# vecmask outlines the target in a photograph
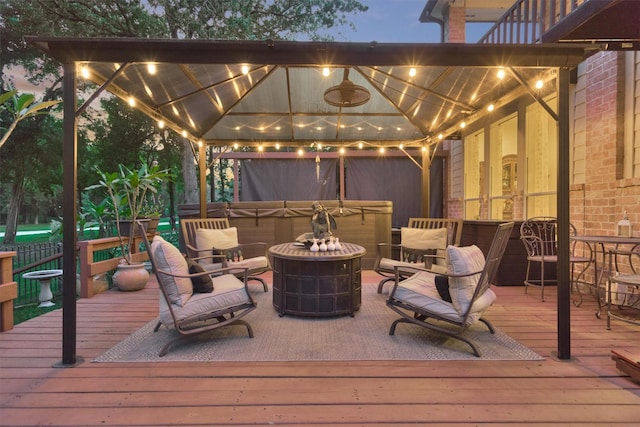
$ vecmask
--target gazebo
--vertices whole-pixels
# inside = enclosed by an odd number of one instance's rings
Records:
[[[64,191],[64,253],[74,253],[76,245],[75,225],[77,198],[77,119],[103,91],[109,91],[190,140],[200,159],[206,158],[206,146],[297,147],[316,142],[348,150],[364,141],[373,146],[403,152],[433,152],[443,140],[457,138],[461,126],[484,117],[496,108],[520,96],[532,96],[558,122],[558,165],[569,165],[569,88],[572,70],[587,57],[599,49],[600,45],[500,45],[340,43],[275,41],[244,41],[54,38],[29,37],[27,41],[59,61],[64,67],[64,139],[63,143]],[[558,265],[558,359],[570,359],[570,295],[568,254],[569,240],[569,166],[560,168],[558,175],[558,206],[560,259]],[[64,286],[63,307],[63,345],[62,366],[76,363],[75,286]],[[100,86],[82,106],[76,106],[78,79],[89,79]],[[65,257],[63,283],[75,284],[76,257]],[[428,155],[422,155],[423,207],[428,205]],[[201,214],[206,207],[205,163],[199,163]],[[544,94],[557,92],[558,108],[555,112],[543,100]],[[507,82],[494,78],[500,70],[515,77]],[[549,82],[543,90],[533,89],[538,80]]]

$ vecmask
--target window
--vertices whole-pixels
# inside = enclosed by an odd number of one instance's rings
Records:
[[[465,219],[478,219],[482,218],[481,210],[482,206],[481,202],[484,194],[484,131],[480,131],[464,138],[464,168],[465,172],[464,183],[465,200],[464,209],[464,215]]]
[[[515,114],[507,118],[492,124],[490,128],[490,192],[489,196],[490,206],[490,218],[508,220],[513,219],[513,198],[517,189],[517,115]]]
[[[557,138],[557,122],[536,102],[526,108],[526,156],[525,207],[526,217],[543,216],[555,216],[557,211],[557,170],[558,166],[557,155],[558,151]],[[556,110],[557,99],[552,98],[544,100],[552,109]]]

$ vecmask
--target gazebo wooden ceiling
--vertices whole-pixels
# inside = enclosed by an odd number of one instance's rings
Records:
[[[569,93],[570,71],[600,47],[596,45],[501,45],[429,44],[329,43],[318,42],[47,38],[27,37],[27,41],[62,63],[64,68],[63,215],[63,252],[70,255],[76,252],[77,178],[77,118],[101,91],[107,90],[124,99],[133,96],[142,110],[196,142],[201,141],[211,145],[230,145],[235,142],[253,144],[276,141],[285,144],[301,144],[310,140],[342,144],[358,140],[380,141],[384,143],[414,140],[421,144],[458,131],[461,119],[480,119],[488,110],[483,107],[492,101],[508,102],[519,89],[545,105],[539,93],[530,87],[533,79],[548,71],[553,74],[558,101],[557,111],[547,110],[558,122],[558,287],[558,359],[570,359],[569,203]],[[77,261],[75,256],[65,256],[63,262],[63,337],[61,366],[73,366],[79,361],[76,355],[76,299],[75,288]],[[355,84],[366,85],[373,96],[370,102],[362,106],[339,110],[325,103],[321,95],[325,89],[340,83],[344,68],[350,68]],[[91,68],[100,87],[81,108],[76,106],[78,70],[83,66]],[[333,128],[320,135],[297,130],[300,124],[308,126]],[[496,83],[494,75],[502,66],[512,78]],[[324,66],[334,70],[329,80],[324,79],[321,71]],[[258,126],[262,118],[268,124],[280,123],[281,129]],[[157,65],[156,74],[147,75],[149,62]],[[415,79],[407,74],[411,67],[416,67]],[[243,64],[252,70],[246,75],[241,72]],[[204,167],[201,161],[201,187],[204,180]],[[200,156],[204,157],[204,143],[200,145]],[[235,125],[251,124],[236,131]],[[359,132],[357,123],[367,131]]]
[[[576,46],[540,45],[517,46],[497,45],[434,44],[327,43],[311,42],[114,39],[57,39],[29,38],[30,42],[62,63],[73,63],[89,73],[85,78],[125,100],[134,99],[136,108],[192,140],[220,146],[241,145],[304,145],[316,141],[334,145],[349,145],[361,140],[381,146],[394,146],[401,142],[408,146],[435,142],[438,135],[446,136],[457,131],[460,122],[481,117],[489,103],[503,101],[508,93],[524,93],[540,78],[552,82],[539,95],[556,91],[554,68],[573,67],[585,57],[585,48]],[[371,99],[362,106],[341,108],[329,105],[322,99],[325,89],[340,84],[345,69],[350,70],[349,79],[371,92]],[[495,75],[500,67],[505,67],[506,77],[501,80]],[[149,63],[155,67],[153,75],[149,69]]]

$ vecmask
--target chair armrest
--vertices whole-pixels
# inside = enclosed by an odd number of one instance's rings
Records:
[[[382,250],[388,248],[400,248],[402,244],[384,243],[377,243],[376,248],[376,257],[382,258]]]
[[[214,263],[218,258],[220,263],[224,264],[226,260],[226,256],[222,254],[210,254],[208,255],[196,257],[190,257],[188,258],[196,262],[203,260],[209,259],[213,259]]]
[[[244,259],[259,256],[267,256],[267,243],[261,242],[253,242],[251,243],[239,243],[235,249],[242,250],[244,254]]]
[[[217,276],[225,274],[236,274],[242,272],[246,275],[249,268],[241,267],[224,267],[222,268],[216,269],[208,271],[193,273],[183,274],[176,274],[165,270],[157,269],[155,273],[160,273],[164,275],[173,277],[184,278],[202,277],[206,275],[213,276]]]
[[[395,266],[396,273],[396,277],[403,278],[401,272],[405,272],[410,270],[416,272],[414,273],[421,272],[425,272],[432,273],[438,275],[452,278],[465,277],[477,275],[482,273],[482,270],[475,271],[470,273],[462,274],[455,274],[447,272],[437,272],[430,269],[416,266],[416,267],[410,266],[412,267],[406,266]]]
[[[187,243],[184,245],[186,246],[189,258],[195,259],[196,258],[200,259],[201,258],[205,258],[205,256],[200,254],[202,253],[207,254],[207,252],[212,252],[212,249],[199,249],[196,247]]]

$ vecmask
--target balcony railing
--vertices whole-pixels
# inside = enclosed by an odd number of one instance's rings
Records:
[[[540,43],[544,33],[555,26],[559,22],[589,0],[518,0],[500,19],[478,42],[490,44],[531,44]]]

